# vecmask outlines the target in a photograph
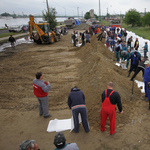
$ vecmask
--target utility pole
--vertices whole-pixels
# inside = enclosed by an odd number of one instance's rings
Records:
[[[101,21],[101,15],[100,4],[100,0],[99,1],[99,21]]]
[[[46,0],[47,8],[48,13],[49,13],[49,9],[48,0]]]
[[[146,9],[145,7],[145,12],[144,12],[146,15]]]
[[[78,20],[79,18],[79,7],[77,7],[77,8]]]
[[[107,22],[108,20],[108,7],[107,9]]]

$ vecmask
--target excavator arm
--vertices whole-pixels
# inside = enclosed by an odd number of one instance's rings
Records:
[[[30,29],[30,39],[32,39],[33,33],[33,27],[35,27],[37,31],[37,33],[38,33],[41,40],[42,42],[42,40],[41,36],[44,35],[45,35],[45,34],[41,28],[34,22],[34,19],[32,15],[31,14],[29,23]]]

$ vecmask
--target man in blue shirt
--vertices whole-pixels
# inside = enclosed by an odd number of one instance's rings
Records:
[[[145,63],[145,71],[143,76],[144,78],[145,92],[145,97],[149,97],[145,100],[148,101],[149,101],[149,108],[148,108],[150,111],[150,89],[148,87],[148,83],[150,83],[150,63],[147,59],[147,61],[145,61],[144,65]]]

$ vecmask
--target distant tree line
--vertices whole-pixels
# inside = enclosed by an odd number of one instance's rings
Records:
[[[135,10],[137,9],[130,9],[125,15],[125,17],[123,21],[125,21],[123,22],[127,24],[127,25],[131,24],[133,26],[131,27],[138,26],[149,26],[150,28],[150,12],[145,13],[144,16],[141,17],[140,13],[137,11]]]

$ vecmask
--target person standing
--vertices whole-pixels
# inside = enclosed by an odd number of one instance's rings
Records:
[[[64,150],[79,150],[79,149],[76,143],[66,143],[66,139],[63,133],[61,132],[60,132],[56,134],[54,138],[54,145],[57,147],[53,150],[61,150],[59,149]]]
[[[149,101],[149,111],[150,109],[150,88],[149,90],[148,85],[150,81],[150,63],[147,59],[147,61],[145,61],[144,65],[145,63],[145,70],[144,74],[143,78],[144,76],[144,80],[145,94],[145,98],[146,100],[144,101]],[[147,96],[147,100],[146,98]]]
[[[128,47],[130,47],[130,52],[131,50],[131,48],[132,36],[129,38],[128,37],[127,45],[128,43]]]
[[[88,32],[86,35],[86,43],[90,43],[90,36]]]
[[[11,44],[11,46],[14,50],[15,48],[14,42],[16,42],[16,40],[15,39],[11,34],[8,40]]]
[[[83,92],[76,86],[73,88],[72,88],[70,93],[68,97],[68,105],[69,107],[72,111],[72,113],[74,121],[74,132],[77,133],[79,132],[79,118],[78,120],[79,113],[80,113],[82,120],[82,124],[84,128],[85,132],[89,132],[89,125],[87,117],[87,111],[85,103],[85,97]]]
[[[127,34],[126,29],[124,32],[124,40],[126,43]]]
[[[118,62],[120,61],[120,57],[121,47],[119,43],[119,42],[118,40],[115,48],[116,54],[116,58]]]
[[[137,37],[134,45],[135,50],[138,50],[139,46],[139,42]]]
[[[48,91],[49,91],[51,87],[50,82],[46,82],[43,80],[41,79],[43,79],[43,75],[42,72],[38,72],[36,73],[36,77],[33,81],[33,84],[34,94],[37,98],[39,103],[39,114],[40,116],[44,115],[44,118],[47,118],[52,116],[53,115],[49,114],[48,107]]]
[[[144,50],[144,58],[146,58],[148,50],[148,46],[146,41],[145,44],[144,48],[143,46]]]
[[[146,64],[144,64],[147,59],[148,61],[148,57],[146,55],[146,58],[142,59],[137,68],[134,74],[131,78],[130,81],[133,81],[137,74],[142,70],[143,75],[144,75],[145,65]],[[142,75],[142,77],[143,77],[143,76]]]
[[[127,62],[130,58],[131,60],[131,66],[129,72],[130,73],[126,76],[129,77],[131,72],[134,70],[135,73],[136,70],[138,65],[141,61],[141,58],[137,52],[136,50],[134,53],[134,54],[131,55],[127,60]]]
[[[115,105],[117,104],[119,110],[121,114],[123,113],[121,99],[119,93],[113,90],[113,84],[114,83],[110,82],[107,84],[107,88],[104,92],[103,90],[102,97],[102,105],[100,113],[101,118],[100,129],[103,133],[105,130],[105,128],[107,117],[109,117],[110,123],[110,133],[111,135],[115,133],[115,129],[116,117],[116,109]]]
[[[76,37],[75,30],[72,36],[73,44],[74,47],[76,47]]]
[[[81,36],[82,42],[82,46],[86,45],[85,44],[85,32],[83,32]]]

